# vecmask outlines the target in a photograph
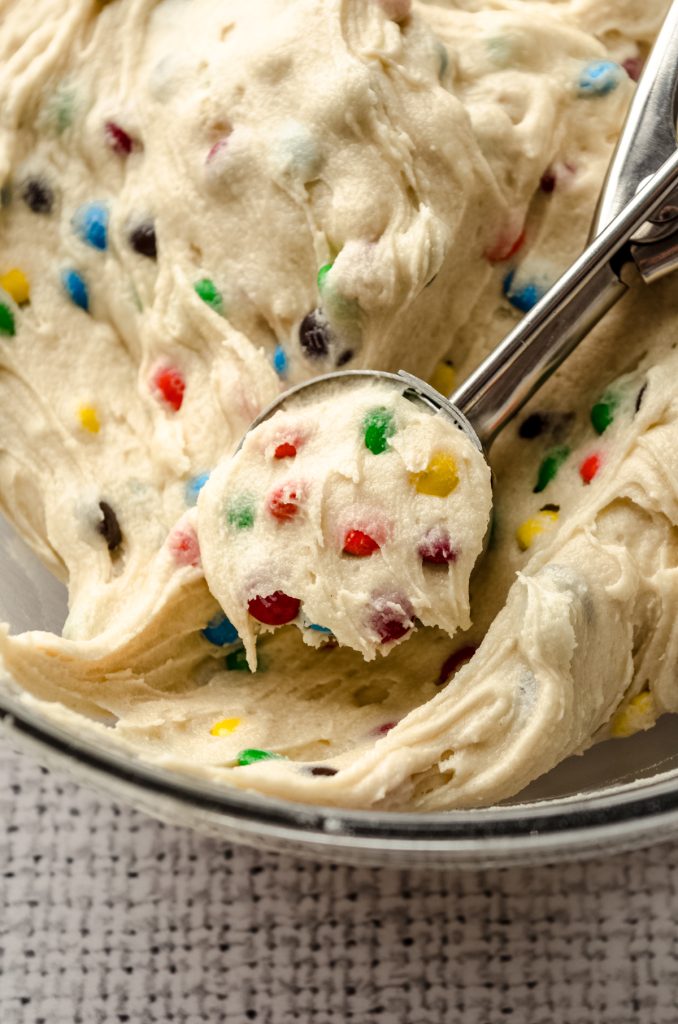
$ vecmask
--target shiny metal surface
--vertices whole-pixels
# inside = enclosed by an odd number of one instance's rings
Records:
[[[678,2],[674,2],[670,8],[642,74],[607,174],[592,226],[591,237],[598,235],[631,200],[641,186],[676,149],[676,124],[678,112],[678,97],[676,86],[678,71]],[[678,194],[674,194],[651,218],[641,234],[646,242],[662,238],[678,229]]]
[[[441,411],[453,421],[457,427],[465,433],[479,450],[483,450],[482,444],[469,420],[455,405],[430,385],[413,375],[401,370],[397,374],[383,371],[361,370],[336,371],[317,377],[288,389],[263,410],[250,426],[248,433],[269,418],[292,398],[317,400],[319,396],[319,389],[329,385],[354,382],[358,379],[383,380],[390,382],[408,399],[421,402],[433,412]],[[238,446],[238,451],[244,442],[244,437]]]
[[[654,175],[603,230],[597,235],[578,259],[449,399],[468,417],[486,449],[497,434],[567,357],[614,303],[624,294],[628,286],[620,277],[623,267],[633,263],[630,240],[649,219],[661,209],[678,184],[678,149],[673,152]]]
[[[678,73],[678,2],[673,2],[642,75],[607,175],[592,228],[592,236],[598,235],[635,194],[638,189],[676,148],[676,124],[678,117],[678,94],[675,86]],[[674,191],[631,240],[631,256],[642,277],[647,284],[678,267],[678,191]]]

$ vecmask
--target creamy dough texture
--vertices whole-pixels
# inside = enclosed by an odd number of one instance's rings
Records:
[[[244,643],[250,668],[257,669],[256,634],[293,621],[302,631],[305,642],[317,648],[330,637],[372,659],[409,637],[416,624],[441,627],[450,635],[470,626],[468,586],[470,574],[481,550],[491,508],[490,471],[479,448],[443,411],[435,413],[391,382],[348,377],[300,393],[247,435],[240,451],[217,466],[201,492],[198,507],[198,534],[206,583]]]
[[[598,192],[642,63],[666,9],[666,0],[471,0],[407,3],[402,0],[120,0],[104,5],[84,0],[13,1],[0,9],[0,495],[1,509],[39,556],[69,587],[69,614],[62,637],[42,632],[0,636],[2,666],[24,689],[24,699],[83,734],[156,764],[279,797],[345,806],[427,810],[488,804],[515,795],[532,779],[604,735],[625,735],[677,709],[678,505],[675,281],[632,292],[492,448],[495,518],[491,543],[471,586],[472,627],[453,637],[428,625],[371,663],[347,647],[310,648],[293,626],[257,637],[257,672],[249,672],[241,642],[204,580],[197,524],[209,568],[214,532],[204,537],[195,503],[212,470],[232,453],[253,417],[287,385],[336,368],[408,369],[449,392],[547,288],[584,245]]]

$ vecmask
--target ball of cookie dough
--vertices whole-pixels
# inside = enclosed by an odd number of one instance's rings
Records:
[[[390,382],[342,381],[297,396],[247,435],[240,451],[216,467],[198,500],[198,527],[205,575],[210,588],[243,640],[251,666],[256,665],[256,634],[293,622],[312,646],[334,641],[359,651],[367,661],[390,650],[415,630],[417,623],[439,626],[451,634],[469,625],[469,577],[482,547],[491,508],[490,472],[481,452],[444,412],[434,412]]]

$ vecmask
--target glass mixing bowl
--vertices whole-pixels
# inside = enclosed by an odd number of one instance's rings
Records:
[[[187,826],[226,840],[335,861],[434,867],[476,867],[573,859],[641,846],[678,834],[678,716],[665,716],[654,729],[626,740],[600,744],[581,757],[569,759],[511,801],[494,808],[430,814],[411,814],[349,811],[285,802],[201,782],[186,774],[156,768],[118,752],[115,745],[89,742],[26,704],[17,685],[7,676],[0,678],[0,719],[10,745],[30,751],[42,764],[69,771],[76,778],[169,823]],[[4,521],[0,520],[0,621],[8,622],[12,630],[43,629],[59,632],[66,616],[66,592]]]

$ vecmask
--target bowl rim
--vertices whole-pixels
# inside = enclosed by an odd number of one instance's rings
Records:
[[[251,841],[255,836],[285,844],[356,852],[444,854],[452,861],[476,854],[506,862],[551,854],[552,860],[578,849],[627,847],[640,836],[645,846],[678,831],[678,768],[601,790],[538,801],[441,812],[411,812],[358,810],[288,801],[240,788],[228,787],[138,759],[83,737],[43,715],[7,691],[0,691],[0,726],[21,745],[73,769],[83,769],[96,782],[106,780],[109,791],[117,786],[141,794],[147,811],[149,796],[187,809],[190,819],[200,816]]]

